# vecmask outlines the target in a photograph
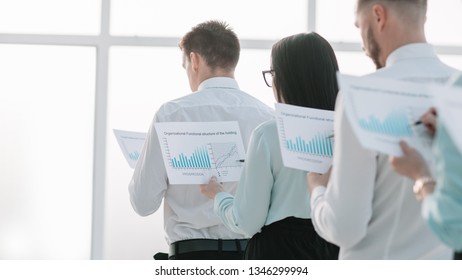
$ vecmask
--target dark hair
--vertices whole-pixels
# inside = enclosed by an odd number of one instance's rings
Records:
[[[334,110],[336,97],[338,92],[338,87],[336,77],[338,66],[335,54],[329,43],[322,37],[316,33],[303,33],[284,38],[273,45],[271,57],[272,57],[272,68],[274,71],[274,85],[277,91],[277,100],[288,104],[327,110]]]
[[[240,48],[239,40],[233,30],[224,22],[212,20],[197,25],[183,37],[179,45],[182,50],[188,57],[191,52],[195,52],[201,55],[209,67],[213,69],[220,68],[230,70],[235,68],[239,60]]]

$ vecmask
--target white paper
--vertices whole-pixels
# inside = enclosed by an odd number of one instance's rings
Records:
[[[431,138],[423,125],[413,125],[428,109],[434,105],[434,100],[429,86],[421,83],[413,83],[380,78],[356,77],[339,74],[338,77],[347,116],[354,131],[362,146],[369,149],[391,155],[402,156],[402,151],[399,145],[399,140],[404,140],[411,146],[415,148],[426,158],[430,159]]]
[[[462,73],[457,73],[448,81],[448,86],[452,86],[452,88],[445,88],[434,86],[432,87],[432,91],[435,92],[435,98],[437,102],[437,108],[438,116],[440,117],[453,141],[462,154],[462,123],[461,125],[462,117]]]
[[[245,151],[238,123],[234,122],[182,122],[156,123],[155,127],[159,140],[168,177],[171,184],[201,184],[208,183],[213,174],[221,182],[239,181],[245,157]]]
[[[292,168],[320,173],[324,173],[328,170],[332,163],[333,151],[333,135],[334,111],[321,110],[277,103],[279,104],[275,104],[280,147],[284,166]]]
[[[126,160],[130,167],[130,168],[134,168],[139,157],[145,141],[147,133],[127,131],[112,129],[115,135],[118,143]]]
[[[448,80],[447,85],[453,87],[462,87],[462,72],[458,72],[454,74],[453,74],[451,78]]]

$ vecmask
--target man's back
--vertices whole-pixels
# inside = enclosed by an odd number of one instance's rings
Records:
[[[145,146],[136,168],[130,187],[130,196],[133,207],[141,215],[148,215],[156,211],[165,196],[164,207],[164,219],[168,242],[172,243],[180,240],[193,239],[234,239],[245,238],[242,235],[229,231],[213,213],[213,202],[201,195],[198,185],[169,185],[155,130],[152,124],[149,132]],[[222,121],[238,121],[245,148],[247,147],[251,133],[256,126],[273,117],[273,111],[261,102],[240,90],[234,79],[221,77],[206,80],[199,87],[198,91],[186,96],[166,103],[158,111],[153,122],[189,122]],[[234,193],[237,183],[226,183],[224,186],[227,191]]]
[[[420,203],[416,200],[412,190],[413,182],[395,173],[388,162],[387,156],[363,148],[356,137],[346,116],[341,99],[336,109],[336,141],[333,176],[327,189],[323,195],[323,188],[314,189],[313,200],[318,196],[324,196],[324,201],[313,207],[318,209],[314,215],[320,215],[321,204],[326,202],[332,209],[332,215],[321,214],[315,221],[316,226],[320,229],[324,237],[341,247],[340,259],[450,259],[450,250],[435,238],[425,224],[420,214]],[[380,77],[419,82],[445,82],[454,70],[440,62],[430,45],[426,44],[410,44],[396,50],[389,57],[385,68],[369,75],[371,77]]]

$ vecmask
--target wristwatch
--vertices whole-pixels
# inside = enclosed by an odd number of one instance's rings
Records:
[[[436,182],[433,178],[429,177],[421,177],[415,181],[415,183],[413,187],[413,191],[416,196],[417,201],[418,200],[422,200],[424,197],[424,193],[428,194],[433,192],[436,184]]]

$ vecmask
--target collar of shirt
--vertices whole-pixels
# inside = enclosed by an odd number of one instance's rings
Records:
[[[200,85],[199,84],[198,91],[200,91],[209,88],[220,88],[231,89],[235,89],[239,90],[239,87],[237,82],[235,79],[227,77],[214,77],[203,81]]]
[[[388,57],[386,61],[386,68],[400,61],[409,59],[424,58],[433,58],[431,59],[437,58],[437,56],[433,46],[427,43],[415,43],[411,44],[405,45],[393,51]]]

